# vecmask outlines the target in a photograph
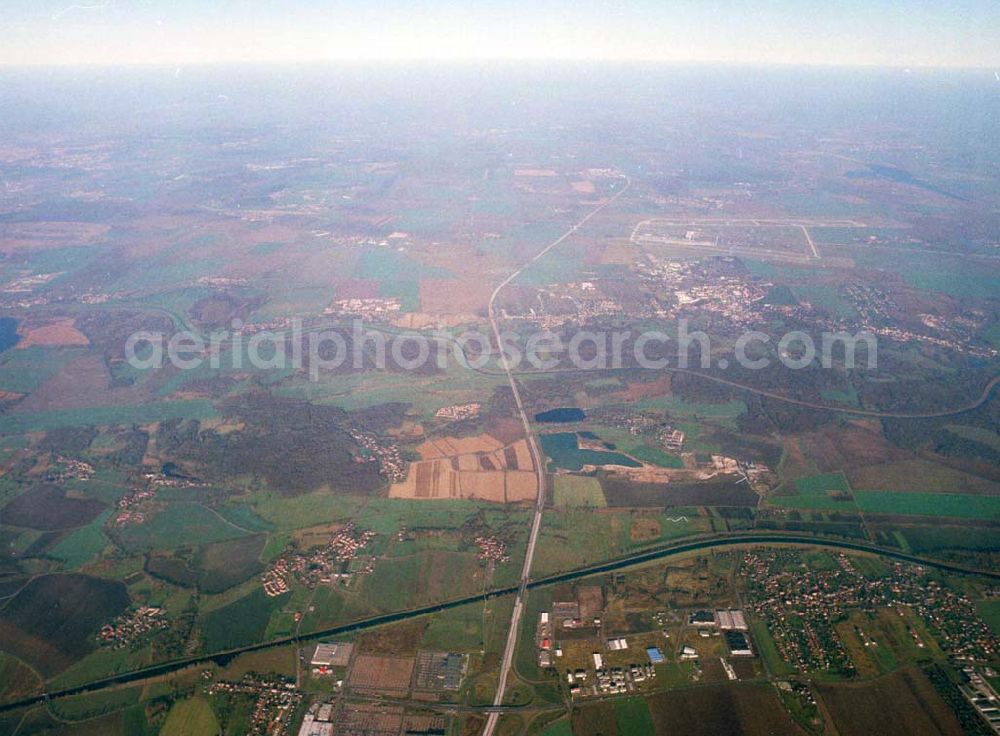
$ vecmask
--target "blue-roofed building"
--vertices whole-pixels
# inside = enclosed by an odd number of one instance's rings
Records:
[[[646,650],[647,655],[651,664],[661,664],[665,662],[664,654],[656,647],[648,647]]]

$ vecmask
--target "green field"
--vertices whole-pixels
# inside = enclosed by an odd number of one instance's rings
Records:
[[[193,697],[174,703],[160,732],[160,736],[215,736],[222,731],[212,708],[205,699],[197,697]]]
[[[176,502],[168,505],[141,524],[131,524],[116,530],[115,534],[122,545],[133,552],[151,549],[170,549],[185,545],[202,545],[249,535],[247,531],[236,527],[226,521],[212,510],[200,504],[191,502]]]
[[[60,560],[70,569],[75,569],[86,563],[102,551],[110,543],[103,531],[103,525],[112,514],[112,510],[106,510],[84,527],[79,528],[70,535],[59,541],[53,548],[49,550],[48,555]]]
[[[806,301],[815,306],[826,310],[835,316],[853,319],[857,317],[857,311],[853,304],[841,293],[840,289],[836,287],[817,285],[798,285],[793,288],[793,292],[798,301]]]
[[[944,427],[950,432],[964,438],[983,445],[992,449],[1000,451],[1000,434],[994,431],[981,427],[966,425],[948,424]]]
[[[599,481],[595,478],[581,476],[560,474],[554,477],[554,505],[558,508],[582,507],[591,508],[605,508],[607,503]]]
[[[847,478],[841,473],[824,473],[800,478],[795,481],[796,494],[791,496],[770,496],[768,500],[773,505],[785,508],[852,512],[856,511]]]
[[[255,255],[270,255],[279,252],[286,247],[286,243],[276,242],[263,242],[255,245],[250,251]]]
[[[215,409],[208,400],[195,399],[187,401],[163,401],[131,406],[130,405],[44,411],[27,414],[9,413],[0,416],[0,433],[11,434],[42,431],[65,426],[148,424],[178,418],[206,419],[215,416]]]
[[[121,709],[139,702],[144,688],[140,686],[107,691],[98,693],[77,695],[59,700],[53,707],[54,712],[61,718],[72,720],[83,720],[105,713]]]
[[[199,578],[199,588],[205,593],[218,593],[236,585],[260,573],[263,568],[260,559],[267,537],[262,534],[252,536],[236,538],[207,545],[198,556]]]
[[[621,528],[627,526],[627,520],[615,514],[595,513],[584,508],[570,508],[544,514],[533,570],[540,575],[563,571],[584,565],[603,561],[621,553],[620,544],[621,534],[615,534],[615,527]]]
[[[442,650],[474,650],[481,649],[483,645],[483,604],[475,603],[441,612],[430,619],[421,644],[422,648]]]
[[[763,622],[757,621],[752,624],[751,629],[754,640],[767,669],[772,675],[781,676],[786,676],[795,673],[794,667],[784,660],[778,650],[774,640]]]
[[[850,489],[846,479],[842,473],[824,473],[797,479],[795,482],[796,489],[798,493],[804,495],[825,494],[831,492],[849,492]]]
[[[4,352],[0,361],[0,390],[24,393],[32,391],[73,360],[85,354],[85,349],[69,348],[56,349],[38,346],[31,346]]]
[[[572,726],[569,720],[563,719],[555,722],[547,726],[541,731],[540,736],[573,736]]]
[[[853,385],[849,385],[848,387],[842,390],[834,390],[830,389],[821,391],[820,394],[825,401],[840,403],[852,407],[856,407],[860,404],[857,390]]]
[[[687,402],[677,396],[670,396],[650,399],[643,399],[635,403],[635,409],[663,409],[669,412],[673,417],[713,419],[722,423],[732,422],[747,410],[746,404],[740,400],[731,400],[725,403],[697,403]]]
[[[361,592],[372,609],[390,611],[408,609],[473,594],[483,588],[484,578],[478,560],[470,553],[434,551],[379,561],[372,573],[363,578]]]
[[[967,299],[990,299],[1000,292],[1000,278],[988,269],[983,269],[980,264],[956,256],[922,253],[919,258],[901,258],[895,252],[873,249],[861,249],[854,252],[856,267],[888,269],[902,277],[907,283],[918,289],[939,292]]]
[[[454,278],[454,275],[445,269],[425,265],[414,260],[407,255],[389,247],[373,247],[364,250],[356,265],[354,276],[358,278],[375,280],[381,282],[417,282],[423,279],[445,279]]]
[[[863,512],[875,514],[894,514],[981,519],[1000,519],[1000,497],[965,494],[903,492],[895,492],[862,490],[854,492],[854,497],[858,506]]]
[[[979,614],[997,636],[1000,636],[1000,598],[991,598],[980,602],[976,608]]]
[[[643,445],[639,445],[628,451],[630,455],[641,461],[662,467],[679,469],[683,467],[683,460],[679,457],[668,453],[658,448],[650,447]]]
[[[649,709],[645,700],[641,698],[636,697],[625,699],[618,699],[614,701],[614,708],[615,720],[619,736],[642,736],[655,733],[655,726]]]
[[[268,597],[259,586],[248,594],[227,605],[213,611],[204,617],[202,625],[206,650],[210,652],[222,651],[262,641],[273,612],[280,610],[286,600],[291,596],[287,593],[276,597]]]

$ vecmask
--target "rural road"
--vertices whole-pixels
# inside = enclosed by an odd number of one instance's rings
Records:
[[[496,307],[496,300],[501,291],[529,267],[584,226],[589,220],[618,199],[629,189],[631,182],[626,178],[624,187],[592,210],[574,225],[499,283],[493,291],[488,302],[488,314],[491,327],[500,356],[501,364],[506,375],[520,417],[535,469],[537,482],[536,504],[528,539],[525,556],[500,669],[497,689],[493,702],[494,706],[502,706],[507,682],[516,649],[520,624],[536,546],[540,530],[545,500],[545,473],[541,455],[526,412],[524,408],[519,388],[502,342]],[[501,714],[493,710],[489,715],[483,731],[483,736],[492,736]]]

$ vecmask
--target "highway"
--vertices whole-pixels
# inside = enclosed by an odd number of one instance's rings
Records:
[[[545,502],[545,476],[544,463],[523,404],[519,388],[507,354],[504,350],[496,307],[498,294],[526,269],[567,239],[596,215],[621,197],[630,187],[630,181],[626,178],[624,187],[592,210],[574,225],[499,283],[493,291],[488,302],[488,317],[500,357],[502,367],[506,375],[523,428],[536,473],[537,489],[535,509],[527,543],[526,551],[499,673],[498,684],[493,702],[494,706],[502,706],[508,678],[517,644],[518,634],[536,546],[540,530]],[[500,717],[500,712],[492,711],[489,715],[483,731],[484,736],[492,736]]]

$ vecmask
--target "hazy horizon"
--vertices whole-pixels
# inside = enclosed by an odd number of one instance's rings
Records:
[[[901,3],[888,0],[824,4],[771,0],[749,8],[733,2],[706,3],[634,1],[622,3],[556,0],[498,6],[452,2],[405,3],[393,0],[363,6],[339,2],[323,4],[302,0],[278,6],[244,0],[214,4],[137,2],[26,2],[14,0],[0,17],[0,62],[1,66],[191,64],[247,62],[412,61],[647,61],[685,63],[906,67],[989,68],[1000,65],[1000,12],[996,5],[978,0],[964,0],[944,6],[926,2]]]

